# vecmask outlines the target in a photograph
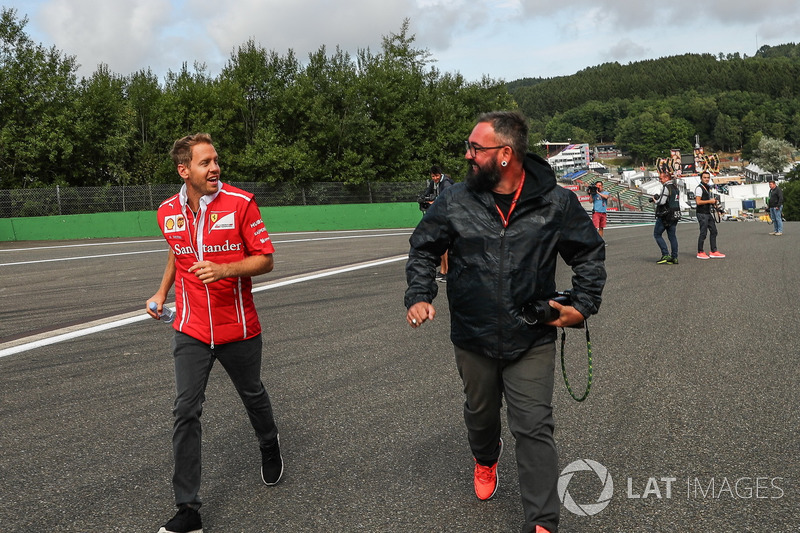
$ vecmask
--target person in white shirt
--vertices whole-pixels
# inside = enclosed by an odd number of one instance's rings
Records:
[[[711,194],[710,183],[710,173],[707,171],[703,171],[700,177],[701,181],[695,190],[696,210],[696,217],[698,221],[700,231],[698,240],[697,259],[723,258],[727,256],[718,251],[716,238],[718,233],[714,216],[712,209],[716,209],[717,199]],[[708,233],[710,237],[709,241],[711,253],[704,252],[704,243]]]

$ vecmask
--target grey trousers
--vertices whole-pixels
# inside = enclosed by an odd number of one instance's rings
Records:
[[[200,421],[208,378],[215,361],[219,360],[234,385],[242,400],[261,447],[268,445],[276,439],[278,431],[274,421],[270,399],[261,379],[262,339],[260,335],[247,340],[214,346],[213,351],[209,345],[180,332],[176,332],[172,342],[175,369],[176,395],[173,412],[174,416],[173,443],[174,466],[173,485],[177,506],[187,504],[197,508],[202,504],[198,494],[201,480],[201,450],[202,430]]]
[[[558,457],[553,435],[552,399],[554,384],[555,342],[531,349],[518,359],[512,361],[493,359],[455,346],[455,357],[458,370],[463,382],[465,395],[464,418],[468,432],[468,439],[473,455],[480,464],[490,465],[497,461],[499,452],[498,445],[501,434],[501,419],[502,395],[506,398],[509,429],[516,441],[515,448],[520,489],[525,520],[522,532],[532,532],[537,524],[555,533],[558,527],[560,504],[557,492],[558,470]]]
[[[700,233],[699,232],[697,253],[704,252],[704,243],[707,233],[710,233],[710,252],[717,252],[717,246],[716,239],[718,232],[714,218],[712,214],[696,213],[696,219],[698,220]]]

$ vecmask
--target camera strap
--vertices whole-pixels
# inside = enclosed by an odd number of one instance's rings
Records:
[[[593,366],[592,353],[589,329],[588,326],[588,318],[583,323],[585,331],[587,347],[588,369],[587,385],[584,394],[579,398],[574,394],[570,385],[566,372],[564,358],[566,333],[564,328],[562,326],[561,341],[561,364],[563,377],[567,390],[572,398],[578,402],[582,402],[587,398],[591,388],[593,375]]]

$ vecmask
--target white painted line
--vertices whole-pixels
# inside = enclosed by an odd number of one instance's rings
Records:
[[[0,350],[0,358],[22,352],[58,343],[88,335],[108,330],[125,325],[152,318],[142,312],[136,312],[135,316],[125,315],[119,315],[113,318],[111,322],[101,321],[96,321],[102,323],[80,329],[65,328],[44,334],[13,341],[5,345],[13,344],[20,342],[23,343]],[[54,335],[50,337],[42,338],[45,335]],[[39,340],[28,340],[36,337]],[[128,318],[118,318],[124,316]],[[64,333],[59,333],[59,331],[64,331]]]
[[[411,235],[412,231],[401,233],[391,233],[368,235],[355,235],[331,237],[323,237],[303,239],[285,240],[272,240],[276,244],[319,241],[347,239],[368,238],[379,237],[396,236]]]
[[[122,241],[89,242],[85,243],[62,245],[33,246],[26,248],[0,249],[0,253],[34,251],[52,249],[105,246],[110,246],[158,242],[165,242],[162,237],[150,239]],[[298,232],[269,233],[272,237],[290,235],[338,234],[339,233],[347,234],[356,233],[367,233],[381,231],[385,232],[388,231],[403,232],[396,235],[410,234],[414,228],[389,228],[385,229],[342,230]],[[385,235],[394,235],[395,233],[389,233]]]
[[[147,240],[123,241],[115,241],[95,243],[96,242],[87,243],[64,245],[37,246],[35,247],[11,249],[0,249],[0,253],[9,252],[15,252],[34,251],[52,249],[84,247],[118,245],[133,244],[163,241],[163,239],[149,239]]]
[[[0,358],[89,335],[146,320],[153,319],[143,311],[128,313],[78,326],[74,326],[12,341],[0,345]],[[255,285],[251,292],[255,293],[344,273],[383,265],[407,259],[407,254],[384,259],[364,262],[344,267],[319,271],[314,273],[292,277]]]
[[[159,249],[118,253],[57,258],[4,263],[0,263],[0,267],[64,261],[90,259],[123,256],[150,253],[165,253],[168,249],[165,247]],[[412,233],[410,230],[405,232],[362,235],[351,235],[331,237],[320,237],[303,239],[279,240],[273,240],[274,244],[279,244],[333,240],[383,237],[410,235]],[[60,248],[53,245],[53,247],[48,247],[25,249],[20,249],[16,251],[26,251],[50,248]],[[138,242],[160,242],[158,241],[135,241]],[[67,247],[85,245],[68,245]],[[107,244],[123,244],[121,243],[104,243]]]
[[[112,254],[105,254],[85,256],[69,257],[57,258],[41,260],[33,260],[20,262],[0,263],[0,267],[7,266],[23,265],[41,263],[65,261],[87,259],[91,259],[142,254],[149,253],[166,252],[166,249],[161,249],[157,250],[150,250],[130,252],[124,252]]]
[[[312,280],[318,279],[330,276],[382,265],[408,259],[407,254],[381,260],[363,262],[346,267],[339,268],[320,271],[311,274],[292,277],[277,281],[260,284],[253,287],[252,292],[254,293]]]

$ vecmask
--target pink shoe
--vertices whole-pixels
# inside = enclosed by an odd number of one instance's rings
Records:
[[[700,259],[709,259],[709,255],[707,253],[703,252],[698,252],[697,254],[697,258]]]
[[[709,257],[714,258],[724,258],[727,256],[717,251],[716,251],[709,253]]]

